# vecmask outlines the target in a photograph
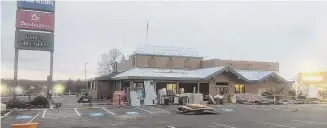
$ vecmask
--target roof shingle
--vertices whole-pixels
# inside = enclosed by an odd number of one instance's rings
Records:
[[[199,55],[198,52],[197,52],[190,48],[171,47],[167,46],[161,46],[145,45],[141,45],[132,53],[135,54],[153,55],[168,56],[173,56],[190,57],[197,57],[201,58],[203,57]]]

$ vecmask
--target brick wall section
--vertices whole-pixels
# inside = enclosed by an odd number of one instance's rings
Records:
[[[228,66],[234,69],[245,70],[258,70],[275,71],[279,72],[279,63],[275,62],[266,62],[248,61],[230,60],[224,60],[213,59],[209,60],[203,60],[201,63],[201,68],[219,67],[222,66]],[[249,66],[250,65],[252,66]]]
[[[228,66],[234,69],[245,70],[258,70],[275,71],[279,72],[279,63],[275,62],[268,62],[248,61],[228,60],[217,60],[219,59],[204,60],[201,58],[190,58],[191,64],[191,69],[209,68],[214,67]],[[149,67],[148,63],[151,56],[149,55],[135,55],[134,54],[136,67],[141,68],[145,68]],[[157,65],[153,68],[168,68],[167,65],[167,61],[169,58],[169,56],[154,56],[155,61]],[[123,71],[128,70],[134,68],[132,60],[133,61],[132,57],[127,60],[123,61],[118,64],[118,71]],[[174,69],[184,69],[184,63],[187,58],[188,60],[188,57],[173,57],[172,56]]]
[[[141,68],[145,68],[149,67],[148,62],[151,56],[141,55],[137,55],[136,58],[136,67]],[[167,65],[167,61],[169,58],[169,56],[154,56],[156,64],[155,68],[168,68]],[[188,57],[172,57],[173,61],[173,68],[176,69],[184,69],[184,63],[187,58],[188,60]],[[191,69],[199,69],[200,67],[200,63],[202,59],[203,58],[190,58],[191,64]]]

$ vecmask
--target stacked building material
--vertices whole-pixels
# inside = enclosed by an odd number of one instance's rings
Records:
[[[184,93],[188,98],[188,102],[186,103],[191,104],[201,104],[203,101],[203,94],[193,93]]]
[[[126,95],[124,91],[115,91],[113,95],[113,102],[112,100],[114,106],[115,105],[120,107],[122,107],[126,106],[125,101],[125,99]]]

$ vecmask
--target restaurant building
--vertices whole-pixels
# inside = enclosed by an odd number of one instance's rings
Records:
[[[180,88],[183,88],[185,93],[193,93],[193,92],[206,94],[207,93],[213,96],[223,93],[225,96],[224,102],[229,102],[229,97],[238,93],[245,93],[260,94],[263,92],[274,92],[279,87],[290,85],[290,83],[278,74],[279,68],[279,63],[275,62],[242,61],[236,60],[228,60],[214,59],[206,60],[195,51],[185,48],[158,46],[142,45],[135,50],[129,57],[129,58],[118,63],[113,63],[113,73],[95,78],[89,80],[89,93],[93,97],[99,98],[112,97],[113,92],[117,90],[125,90],[139,88],[147,88],[147,86],[153,86],[155,91],[153,95],[157,94],[159,89],[164,88],[178,92]]]

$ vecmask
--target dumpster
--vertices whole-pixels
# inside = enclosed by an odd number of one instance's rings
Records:
[[[14,124],[10,125],[13,127],[11,128],[37,128],[38,123],[26,123],[24,124]]]

